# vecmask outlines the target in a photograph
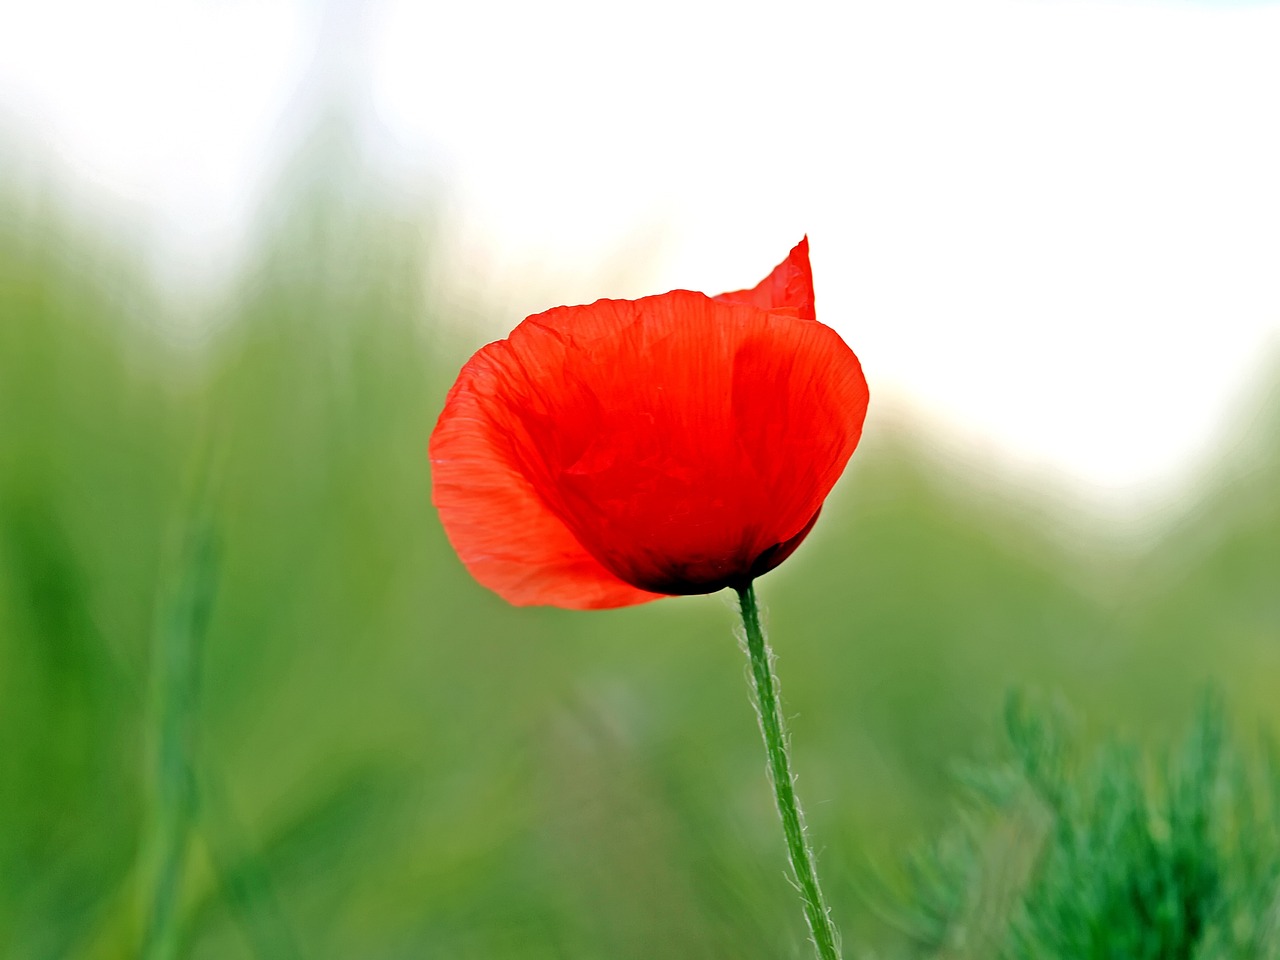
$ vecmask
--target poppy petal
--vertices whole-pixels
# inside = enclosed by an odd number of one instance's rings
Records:
[[[749,574],[750,580],[761,576],[778,566],[794,552],[812,530],[822,509],[819,509],[801,531],[787,541],[778,544],[762,553],[756,560]]]
[[[858,359],[834,331],[815,320],[806,237],[758,287],[713,298],[685,290],[632,301],[602,300],[586,306],[559,307],[525,319],[507,339],[486,346],[463,368],[432,436],[433,498],[452,544],[477,579],[513,603],[586,608],[639,604],[665,594],[695,594],[744,585],[783,561],[804,540],[860,437],[868,393]]]
[[[754,288],[726,293],[713,298],[722,302],[747,304],[774,311],[794,309],[799,318],[809,320],[816,320],[812,273],[809,258],[808,240],[806,235],[790,252],[787,258]]]
[[[720,302],[686,290],[633,301],[600,301],[590,306],[557,308],[526,320],[491,357],[501,365],[502,392],[485,405],[488,418],[501,423],[505,459],[587,552],[618,579],[650,593],[702,593],[749,580],[760,557],[796,538],[810,523],[856,445],[866,407],[866,387],[856,358],[835,332],[825,326],[747,305]]]
[[[550,605],[574,609],[596,609],[636,604],[659,598],[622,582],[588,554],[558,518],[547,509],[530,484],[512,464],[502,422],[489,415],[494,404],[484,402],[501,391],[502,366],[493,355],[505,353],[505,342],[486,346],[467,363],[451,391],[430,441],[433,500],[452,546],[475,579],[514,605]]]
[[[733,403],[733,429],[756,472],[769,477],[770,498],[783,542],[812,520],[843,471],[860,438],[870,396],[859,361],[835,331],[820,323],[797,321],[771,313],[768,324],[744,337],[735,356]]]

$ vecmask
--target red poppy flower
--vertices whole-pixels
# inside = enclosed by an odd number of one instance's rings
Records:
[[[525,319],[507,338],[480,349],[462,369],[432,435],[433,499],[451,543],[474,578],[515,605],[545,604],[578,609],[624,606],[671,595],[699,594],[747,584],[788,557],[807,534],[860,438],[869,393],[857,358],[833,330],[816,321],[807,238],[757,287],[714,297],[682,290],[632,301],[602,299],[590,305],[555,308]]]

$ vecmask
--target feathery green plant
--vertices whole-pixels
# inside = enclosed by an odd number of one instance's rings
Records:
[[[910,863],[911,890],[896,919],[913,944],[908,957],[1043,960],[1265,960],[1280,957],[1280,770],[1269,747],[1260,762],[1228,738],[1221,703],[1208,697],[1181,748],[1152,757],[1114,738],[1084,756],[1072,746],[1062,717],[1038,712],[1012,697],[1005,719],[1013,756],[1002,765],[966,772],[968,797],[950,831]]]

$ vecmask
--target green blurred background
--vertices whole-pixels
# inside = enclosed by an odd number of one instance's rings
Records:
[[[34,183],[0,197],[0,957],[125,958],[159,936],[174,955],[196,958],[775,958],[801,955],[802,917],[790,888],[727,598],[673,599],[634,609],[588,613],[509,608],[472,581],[451,553],[430,504],[426,441],[454,373],[478,343],[467,304],[437,264],[450,239],[366,187],[355,167],[300,161],[328,174],[286,177],[261,217],[248,267],[210,302],[187,302],[153,283],[139,257]],[[1041,689],[1074,705],[1088,736],[1112,728],[1159,740],[1184,727],[1205,684],[1217,684],[1241,725],[1279,723],[1280,415],[1264,388],[1182,507],[1115,531],[1016,481],[937,452],[940,444],[875,397],[872,357],[873,401],[865,440],[806,546],[760,584],[792,724],[799,781],[830,899],[850,945],[891,944],[894,933],[868,904],[867,889],[895,882],[906,848],[938,827],[953,797],[952,761],[999,751],[1001,702],[1011,687]],[[160,886],[175,894],[166,932],[148,931]]]

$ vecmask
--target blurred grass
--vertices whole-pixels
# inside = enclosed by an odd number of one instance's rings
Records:
[[[190,466],[212,449],[220,580],[203,643],[200,696],[187,705],[199,799],[175,888],[173,948],[191,958],[772,958],[802,956],[802,919],[783,877],[783,857],[727,602],[713,596],[592,614],[510,609],[472,582],[451,553],[430,507],[426,440],[453,374],[475,343],[457,326],[449,279],[431,270],[447,241],[351,179],[318,179],[281,194],[262,220],[259,249],[217,310],[207,342],[184,344],[143,267],[55,205],[0,197],[0,866],[0,957],[137,957],[154,906],[147,840],[156,823],[151,685],[161,667],[153,626],[180,571],[168,546],[189,516]],[[1275,725],[1280,657],[1280,417],[1260,409],[1247,447],[1209,472],[1185,514],[1136,551],[1080,520],[1065,539],[1037,494],[950,464],[890,412],[873,405],[866,440],[809,543],[759,586],[778,654],[803,794],[825,884],[848,945],[889,942],[894,935],[861,903],[869,866],[891,872],[907,843],[942,823],[953,791],[950,761],[994,744],[1005,690],[1029,684],[1062,692],[1087,717],[1085,738],[1116,725],[1145,740],[1183,727],[1205,682],[1216,681],[1236,717]]]
[[[1063,718],[1012,698],[1007,718],[1012,758],[966,772],[971,794],[949,831],[915,858],[907,906],[894,911],[911,945],[901,956],[923,958],[1007,958],[1011,960],[1164,960],[1265,960],[1280,956],[1280,777],[1273,739],[1259,744],[1231,735],[1219,702],[1208,698],[1180,748],[1144,756],[1134,745],[1113,737],[1082,759]]]

